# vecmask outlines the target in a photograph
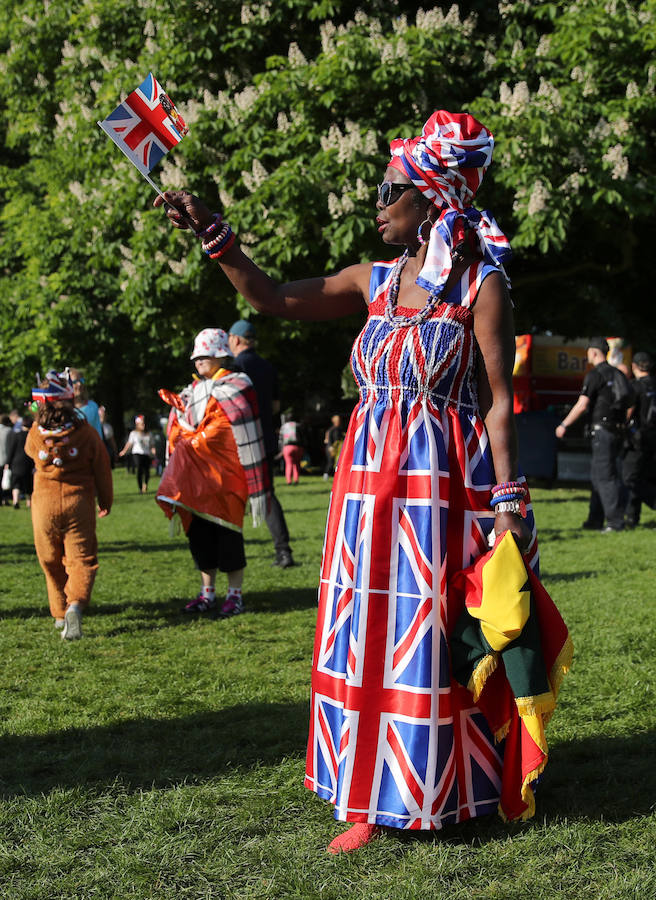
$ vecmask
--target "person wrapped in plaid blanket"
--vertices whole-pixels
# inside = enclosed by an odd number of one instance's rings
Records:
[[[246,502],[249,498],[254,525],[265,519],[270,486],[255,391],[248,375],[228,369],[232,357],[225,330],[207,327],[196,336],[191,357],[199,377],[179,394],[161,388],[158,395],[172,407],[168,431],[170,457],[159,486],[156,500],[170,519],[178,515],[188,538],[191,554],[201,574],[201,592],[183,608],[187,613],[204,613],[217,607],[215,584],[217,571],[227,572],[228,590],[219,612],[223,618],[243,613],[242,583],[246,563],[242,530]]]

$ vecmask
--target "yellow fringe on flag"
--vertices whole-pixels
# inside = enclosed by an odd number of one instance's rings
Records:
[[[556,705],[555,699],[551,691],[534,697],[515,698],[515,701],[519,714],[522,718],[538,716],[553,712]]]
[[[495,743],[499,743],[506,738],[510,730],[511,721],[510,719],[494,733],[494,737]]]
[[[572,640],[569,634],[561,650],[552,667],[550,678],[553,694],[557,698],[564,677],[569,671],[573,661],[574,648]]]
[[[472,673],[466,688],[472,693],[474,702],[476,702],[480,696],[490,675],[495,671],[498,665],[499,657],[498,653],[491,653],[482,658]]]

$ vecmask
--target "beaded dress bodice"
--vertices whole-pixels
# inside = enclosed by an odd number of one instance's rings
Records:
[[[371,276],[369,318],[354,345],[351,357],[353,373],[360,390],[361,400],[378,402],[401,399],[405,404],[426,397],[437,407],[448,405],[471,412],[477,410],[477,397],[474,380],[475,354],[472,306],[482,282],[495,268],[482,262],[469,267],[444,300],[437,305],[428,319],[417,325],[395,328],[385,319],[384,310],[395,261],[374,264]],[[397,311],[411,316],[416,310],[399,307]]]

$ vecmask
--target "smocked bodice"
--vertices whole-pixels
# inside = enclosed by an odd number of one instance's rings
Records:
[[[351,363],[362,401],[401,401],[406,403],[426,397],[438,408],[448,405],[471,412],[478,408],[474,376],[476,350],[473,334],[473,315],[471,309],[484,278],[497,269],[481,262],[468,268],[443,301],[435,307],[430,317],[420,324],[395,328],[385,320],[384,311],[395,261],[374,264],[371,274],[369,316],[353,347]],[[397,314],[411,316],[418,310],[398,307]]]

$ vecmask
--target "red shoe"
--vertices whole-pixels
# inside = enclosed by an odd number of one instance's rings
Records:
[[[382,834],[382,829],[378,826],[374,824],[364,823],[356,823],[348,830],[331,841],[327,848],[327,852],[335,854],[352,852],[359,849],[372,841]]]

